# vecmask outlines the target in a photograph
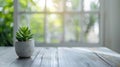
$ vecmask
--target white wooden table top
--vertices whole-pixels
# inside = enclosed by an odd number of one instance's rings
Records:
[[[109,49],[104,47],[101,47],[97,48],[99,47],[87,48],[87,47],[85,48],[79,47],[80,48],[76,47],[57,47],[59,48],[55,47],[46,47],[48,48],[42,47],[37,47],[36,46],[35,51],[33,55],[30,59],[18,59],[17,55],[16,55],[14,47],[0,47],[0,67],[120,67],[120,55],[117,53]]]

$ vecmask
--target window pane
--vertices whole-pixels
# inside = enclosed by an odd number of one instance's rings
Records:
[[[62,16],[58,14],[50,14],[48,15],[47,16],[47,28],[48,26],[47,32],[47,36],[46,34],[47,38],[47,43],[58,43],[62,42],[63,34],[63,29],[62,24],[63,26],[62,21],[63,23]]]
[[[30,27],[32,32],[34,35],[34,37],[35,41],[40,42],[44,42],[44,15],[42,14],[21,14],[20,17],[20,25],[23,26],[29,26]]]
[[[80,15],[75,14],[71,15],[73,14],[66,14],[65,17],[65,41],[68,42],[76,42],[80,41],[80,37],[81,29],[80,25],[81,19]]]
[[[65,4],[67,12],[68,11],[80,11],[81,9],[81,1],[83,0],[66,0],[66,4]]]
[[[97,13],[92,13],[86,12],[88,13],[82,13],[81,10],[83,9],[85,11],[95,11],[99,10],[100,5],[99,0],[24,0],[19,0],[20,6],[19,10],[22,11],[38,11],[42,13],[35,14],[37,13],[29,14],[19,14],[20,18],[19,20],[20,22],[19,26],[29,26],[34,34],[34,38],[36,42],[41,43],[45,42],[48,43],[52,43],[69,42],[74,42],[95,43],[99,43],[99,14]],[[62,13],[56,13],[58,12],[64,12]],[[78,14],[79,11],[82,14]],[[45,1],[46,1],[46,6],[45,5]],[[45,6],[46,8],[45,10]],[[73,14],[72,12],[73,10]]]
[[[100,3],[99,5],[99,0],[84,0],[84,10],[87,11],[94,11],[99,10]]]
[[[22,11],[44,11],[45,5],[45,0],[19,0],[20,7],[19,10]]]
[[[63,0],[47,0],[47,11],[50,11],[55,12],[55,11],[59,12],[63,11]]]
[[[99,43],[99,15],[97,14],[85,14],[84,23],[84,29],[83,27],[85,36],[85,41],[89,43]]]

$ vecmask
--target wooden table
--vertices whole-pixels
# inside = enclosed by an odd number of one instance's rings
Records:
[[[46,47],[48,48],[42,47],[37,47],[36,46],[35,51],[33,55],[30,59],[18,59],[17,55],[16,55],[14,47],[0,47],[0,67],[120,67],[120,55],[117,53],[111,50],[104,47],[101,47],[97,48],[99,47],[87,48],[87,47],[85,48],[79,47],[80,48],[76,47],[57,47],[59,48],[55,47]]]

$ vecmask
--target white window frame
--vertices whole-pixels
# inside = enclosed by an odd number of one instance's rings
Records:
[[[81,12],[69,12],[70,14],[74,13],[72,14],[77,13],[77,14],[92,13],[96,13],[100,15],[99,28],[99,43],[90,43],[76,42],[78,43],[75,42],[61,43],[56,44],[55,42],[55,44],[53,43],[48,44],[50,43],[41,43],[37,44],[36,42],[36,46],[51,47],[60,47],[58,46],[65,47],[84,47],[82,46],[89,47],[93,47],[104,46],[104,33],[105,35],[104,30],[104,9],[103,11],[104,4],[104,0],[100,0],[100,5],[101,3],[100,10],[101,11],[91,11],[83,12],[83,8]],[[47,28],[46,23],[47,25],[46,20],[46,15],[48,14],[52,14],[50,13],[55,14],[59,14],[59,13],[63,15],[64,15],[65,12],[21,12],[23,11],[19,12],[18,10],[19,6],[18,3],[19,5],[18,1],[20,0],[14,0],[14,24],[13,39],[14,42],[12,43],[15,45],[16,38],[15,37],[17,29],[18,31],[19,21],[19,14],[27,13],[25,14],[29,13],[27,14],[35,14],[33,13],[37,14],[35,13],[41,14],[45,14],[45,17],[44,22],[45,22],[44,26],[45,36],[44,37],[46,38],[44,38],[46,42],[47,37],[46,39],[47,32],[46,34],[47,30]],[[65,31],[64,29],[63,32],[63,37],[65,35]],[[64,25],[65,27],[64,21],[63,19],[63,25],[64,23],[63,28],[66,29],[65,28]],[[82,7],[84,7],[83,5]],[[65,3],[64,4],[65,6]],[[46,6],[45,7],[46,9]]]

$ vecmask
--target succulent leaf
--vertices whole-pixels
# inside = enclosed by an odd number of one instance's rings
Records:
[[[33,36],[33,34],[32,34],[30,29],[27,27],[20,27],[18,31],[16,33],[16,39],[19,41],[26,41],[32,38]]]

